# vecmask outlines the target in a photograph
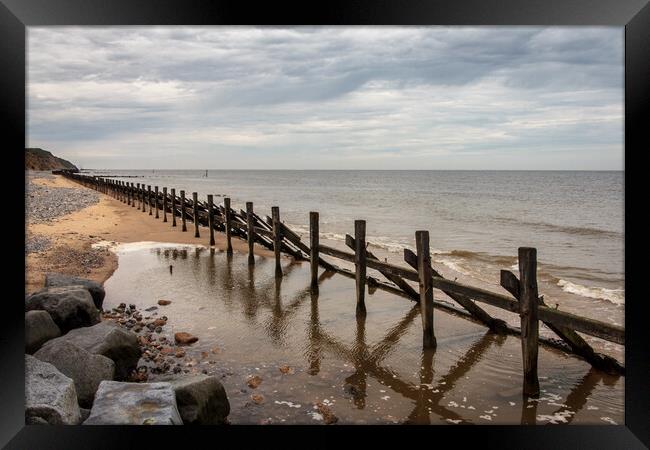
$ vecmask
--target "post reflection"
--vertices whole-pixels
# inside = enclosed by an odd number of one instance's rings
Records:
[[[369,401],[368,387],[370,378],[411,402],[413,408],[402,418],[405,424],[427,424],[451,421],[455,423],[472,423],[474,419],[462,416],[466,411],[449,407],[443,400],[486,354],[492,346],[501,346],[508,337],[487,332],[478,337],[444,375],[436,377],[435,362],[436,349],[420,349],[419,381],[407,379],[384,362],[392,354],[399,349],[398,345],[414,323],[418,326],[419,308],[415,304],[378,340],[372,343],[367,339],[367,315],[356,315],[355,333],[351,341],[346,343],[322,326],[319,303],[323,290],[309,286],[309,280],[305,277],[305,287],[297,290],[290,274],[301,264],[293,263],[284,266],[284,278],[274,277],[272,259],[258,258],[255,265],[246,264],[246,258],[239,258],[209,249],[194,250],[192,268],[199,282],[209,284],[209,292],[219,292],[218,301],[222,301],[229,313],[239,309],[250,325],[262,330],[274,346],[286,346],[288,331],[296,325],[298,313],[303,310],[307,319],[303,352],[308,374],[314,376],[320,374],[323,360],[329,356],[351,365],[354,371],[344,379],[344,387],[355,409],[367,410]],[[556,411],[554,415],[564,415],[569,423],[584,406],[603,376],[602,372],[592,368],[569,393],[563,406]],[[538,402],[522,400],[520,424],[537,424]],[[187,259],[188,250],[156,249],[155,254],[168,263],[178,258]],[[336,273],[323,270],[318,280],[319,286],[325,283]],[[283,286],[291,286],[289,295],[283,291]],[[200,264],[201,257],[207,259],[207,264]]]

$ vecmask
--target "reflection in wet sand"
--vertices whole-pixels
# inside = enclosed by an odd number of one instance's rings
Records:
[[[504,409],[501,423],[571,423],[599,391],[605,388],[621,390],[619,381],[592,368],[574,383],[570,379],[562,383],[572,387],[563,401],[555,394],[547,399],[523,399],[519,415],[514,402],[505,402],[495,392],[520,384],[497,376],[498,385],[480,387],[479,381],[488,380],[483,373],[482,361],[507,365],[513,361],[500,361],[500,355],[519,352],[519,341],[515,338],[493,334],[449,316],[443,320],[458,320],[458,325],[451,326],[450,340],[436,350],[423,350],[419,344],[419,307],[397,302],[381,293],[372,294],[367,315],[346,315],[345,324],[331,315],[343,307],[353,312],[354,283],[325,270],[319,275],[319,289],[309,287],[308,266],[286,261],[283,267],[284,278],[274,277],[274,261],[256,256],[256,265],[248,265],[245,255],[230,255],[212,248],[152,248],[160,267],[174,266],[174,274],[160,277],[152,285],[164,284],[171,278],[175,287],[186,296],[183,301],[174,302],[167,311],[170,319],[217,330],[223,336],[238,342],[237,346],[231,345],[228,354],[235,365],[228,369],[237,372],[237,357],[256,355],[263,361],[267,358],[282,358],[306,369],[292,378],[278,378],[284,382],[301,383],[294,386],[313,398],[335,398],[324,387],[341,387],[350,409],[346,410],[344,402],[337,404],[337,414],[343,417],[339,423],[357,423],[359,417],[376,418],[377,391],[371,385],[389,389],[388,395],[381,394],[380,400],[390,399],[385,408],[398,422],[412,424],[486,423],[485,415],[468,404],[462,409],[451,399],[459,382],[470,385],[466,393],[475,403],[485,396],[484,404],[497,404]],[[259,389],[267,387],[266,396],[280,391],[287,395],[298,395],[286,385],[272,384],[278,375],[276,366]],[[383,322],[385,333],[368,323],[383,302],[389,306],[390,313]],[[413,378],[397,372],[387,362],[391,358],[416,370]],[[115,279],[130,271],[147,270],[142,262],[129,265],[121,260]],[[262,417],[278,415],[281,407],[269,401],[258,414]],[[173,307],[188,308],[193,304],[200,305],[198,313],[172,314]],[[117,282],[107,293],[113,295],[117,287],[128,289],[127,282]],[[307,415],[288,417],[288,422],[310,420]],[[248,417],[258,411],[244,410],[237,417]],[[241,408],[251,408],[243,396]],[[559,366],[572,363],[570,359],[559,362]],[[329,383],[321,382],[324,377],[332,378]],[[547,414],[538,414],[543,405]],[[299,412],[285,407],[292,415]],[[556,422],[547,417],[561,417]],[[353,337],[344,338],[348,330]],[[240,318],[244,325],[235,325]],[[322,371],[327,359],[326,374]],[[547,405],[555,405],[550,412]]]

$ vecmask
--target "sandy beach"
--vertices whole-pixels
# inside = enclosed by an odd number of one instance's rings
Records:
[[[159,218],[127,205],[109,196],[99,193],[99,200],[96,204],[42,223],[33,223],[27,217],[26,236],[37,235],[49,240],[51,246],[43,251],[26,254],[26,293],[31,293],[43,287],[46,272],[53,271],[86,278],[102,283],[108,279],[117,268],[117,255],[102,249],[93,249],[92,245],[102,241],[113,241],[117,243],[125,243],[147,241],[187,244],[208,244],[208,230],[204,227],[200,228],[201,238],[194,238],[193,224],[188,224],[188,232],[182,232],[180,225],[175,228],[171,226],[171,221],[165,223]],[[93,191],[60,176],[40,177],[32,172],[31,183],[51,189],[74,188]],[[247,243],[235,237],[232,241],[233,250],[237,252],[247,252]],[[215,233],[216,249],[225,249],[225,234]],[[273,256],[269,250],[256,246],[256,254],[263,256]]]

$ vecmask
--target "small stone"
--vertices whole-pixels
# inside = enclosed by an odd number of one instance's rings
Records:
[[[194,343],[198,341],[198,337],[192,335],[186,332],[178,332],[174,334],[175,342],[179,344],[188,345]]]
[[[279,370],[284,374],[292,374],[295,372],[293,368],[287,365],[279,367]]]
[[[158,309],[158,307],[156,306],[152,306],[150,307],[145,309],[145,311],[149,312]]]
[[[254,376],[252,376],[247,379],[247,385],[251,388],[256,388],[261,384],[262,380],[262,378],[256,375]]]
[[[333,413],[330,408],[321,402],[318,402],[315,404],[318,411],[323,417],[324,423],[327,424],[332,424],[337,422],[338,421],[338,417],[336,417]]]
[[[161,326],[157,326],[155,329],[155,332],[158,333],[162,332],[162,328]]]
[[[158,305],[165,306],[171,304],[171,301],[162,299],[158,301]]]
[[[153,323],[155,325],[153,326],[160,327],[166,325],[166,320],[162,318],[157,318],[159,319],[155,319]]]
[[[185,356],[186,354],[185,350],[181,349],[177,349],[179,350],[176,350],[175,355],[177,358],[181,358]]]
[[[263,403],[264,402],[264,398],[262,395],[258,394],[252,394],[251,397],[254,403],[258,404],[258,405]]]

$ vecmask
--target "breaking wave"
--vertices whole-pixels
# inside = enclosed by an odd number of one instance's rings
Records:
[[[605,300],[617,305],[625,305],[624,293],[624,289],[610,289],[594,287],[592,288],[560,279],[557,284],[557,285],[561,287],[563,291],[585,297]]]

